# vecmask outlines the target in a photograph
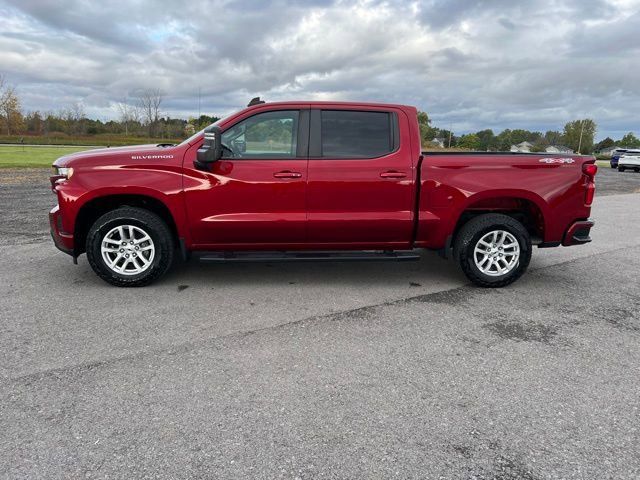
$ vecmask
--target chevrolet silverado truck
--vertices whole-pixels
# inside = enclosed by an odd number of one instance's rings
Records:
[[[103,149],[67,155],[55,161],[51,184],[59,202],[50,212],[50,228],[55,245],[75,259],[84,252],[95,273],[111,284],[122,287],[147,285],[165,274],[176,257],[198,256],[201,261],[222,262],[308,260],[420,260],[418,249],[431,249],[455,260],[472,283],[484,287],[502,287],[518,279],[529,265],[533,245],[541,248],[584,244],[590,241],[590,209],[594,198],[596,167],[593,156],[507,153],[423,153],[416,107],[374,103],[298,102],[266,103],[258,100],[180,143]]]

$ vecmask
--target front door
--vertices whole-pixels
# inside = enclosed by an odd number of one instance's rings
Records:
[[[205,177],[196,188],[189,188],[185,185],[187,211],[192,227],[193,242],[200,248],[249,249],[294,247],[306,241],[306,192],[307,170],[306,145],[306,140],[300,138],[308,133],[308,110],[290,110],[263,111],[226,128],[222,134],[223,155],[220,160],[212,164],[210,172],[197,172]]]

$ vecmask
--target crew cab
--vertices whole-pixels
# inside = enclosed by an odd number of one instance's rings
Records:
[[[597,169],[594,158],[577,155],[505,153],[422,152],[416,107],[378,103],[298,102],[266,103],[256,99],[246,108],[219,121],[177,145],[147,145],[96,150],[64,156],[55,161],[51,184],[59,202],[50,213],[51,233],[56,246],[75,259],[85,252],[92,268],[104,280],[118,286],[145,286],[166,273],[176,256],[218,262],[298,260],[420,260],[417,249],[438,250],[445,258],[453,258],[472,282],[482,287],[501,287],[518,279],[529,265],[533,245],[542,248],[589,243],[593,222],[589,220]]]
[[[618,171],[623,172],[628,169],[636,172],[640,172],[640,150],[628,150],[620,156],[618,162]]]

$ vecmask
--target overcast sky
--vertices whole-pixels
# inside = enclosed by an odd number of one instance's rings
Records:
[[[163,113],[185,117],[198,115],[198,90],[202,98],[202,113],[222,115],[245,105],[251,97],[259,95],[268,100],[321,99],[385,101],[412,104],[429,113],[436,125],[459,133],[487,128],[561,129],[566,121],[586,116],[594,118],[599,125],[598,139],[608,135],[618,138],[630,130],[640,134],[640,0],[456,0],[332,2],[328,1],[180,1],[148,0],[107,1],[0,0],[0,72],[16,85],[25,110],[56,110],[80,101],[90,117],[105,119],[118,116],[114,103],[146,87],[160,87],[166,94]]]

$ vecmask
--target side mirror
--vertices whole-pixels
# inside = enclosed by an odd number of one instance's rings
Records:
[[[201,147],[197,151],[196,161],[194,162],[195,168],[202,170],[209,170],[209,164],[210,164],[220,159],[222,155],[221,132],[220,128],[216,126],[209,126],[204,131],[204,141]]]

